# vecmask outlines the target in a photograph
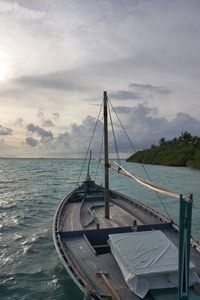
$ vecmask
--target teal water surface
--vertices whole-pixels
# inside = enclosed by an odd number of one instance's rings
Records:
[[[44,299],[73,300],[84,299],[81,294],[62,266],[54,247],[52,236],[52,224],[54,215],[59,203],[76,185],[84,160],[50,159],[0,159],[0,258],[0,299]],[[194,199],[192,234],[200,239],[200,231],[199,227],[200,215],[200,171],[186,168],[165,167],[161,166],[144,165],[152,181],[176,191],[188,195],[193,193]],[[145,203],[166,215],[166,213],[155,192],[149,190],[128,178],[116,173],[110,170],[110,188],[117,190]],[[178,213],[179,207],[178,200],[161,196],[162,201],[166,207],[172,219],[178,222]],[[122,164],[128,171],[143,177],[147,178],[142,166],[137,164],[122,162]],[[91,177],[95,178],[97,162],[91,161]],[[103,174],[95,180],[99,184],[103,183]],[[81,179],[82,181],[86,175],[86,166],[85,166]],[[102,164],[99,168],[99,173],[103,172]]]

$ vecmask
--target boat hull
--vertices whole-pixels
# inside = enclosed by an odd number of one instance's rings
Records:
[[[60,204],[56,212],[53,225],[53,233],[54,243],[58,254],[66,270],[82,292],[92,299],[128,299],[140,299],[140,297],[132,292],[127,286],[121,271],[112,253],[108,244],[109,235],[114,234],[145,231],[158,230],[162,231],[177,248],[178,246],[178,226],[170,220],[158,212],[143,204],[129,197],[114,191],[109,191],[110,203],[110,218],[106,219],[102,214],[104,207],[104,189],[93,182],[87,182],[67,196]],[[200,267],[198,263],[200,260],[200,242],[192,237],[192,244],[191,259],[195,266],[195,271],[200,275]],[[155,295],[163,294],[163,290],[157,291],[154,290],[147,293],[143,299],[156,299]],[[191,288],[191,292],[195,294],[200,295],[199,285],[197,284]],[[173,293],[177,295],[177,288],[170,290],[168,299],[173,299]]]

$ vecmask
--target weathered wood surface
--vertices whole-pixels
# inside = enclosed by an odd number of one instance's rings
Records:
[[[96,255],[92,247],[82,235],[74,237],[71,234],[70,237],[63,239],[70,248],[71,253],[69,255],[75,267],[81,276],[87,283],[89,285],[93,285],[94,289],[97,285],[102,290],[103,294],[111,296],[111,300],[116,298],[109,286],[102,277],[96,275],[99,272],[110,274],[107,279],[121,299],[128,300],[140,299],[130,291],[125,282],[122,274],[112,254],[110,253]],[[163,222],[159,217],[149,213],[146,210],[136,206],[130,205],[128,202],[119,200],[117,197],[110,200],[110,218],[105,220],[104,213],[104,207],[98,207],[93,210],[94,220],[89,226],[85,227],[86,230],[96,229],[98,223],[101,228],[111,228],[127,226],[133,226],[133,222],[136,220],[138,225],[153,224],[157,223],[162,224]],[[82,202],[72,203],[69,202],[62,217],[62,232],[70,232],[76,230],[83,230],[85,225],[87,225],[91,220],[91,216],[88,211],[90,206],[103,204],[103,198],[93,202],[91,198]],[[178,247],[178,234],[172,226],[171,229],[167,229],[163,230],[167,237]],[[191,251],[191,259],[196,266],[196,270],[200,275],[200,265],[198,265],[199,257],[196,252]],[[147,300],[154,299],[149,292],[145,298]]]

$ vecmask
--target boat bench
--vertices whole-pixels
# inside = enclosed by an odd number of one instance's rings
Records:
[[[162,229],[166,228],[166,229],[170,227],[172,223],[165,223],[163,224],[139,225],[123,227],[117,227],[107,228],[99,229],[101,228],[90,230],[85,230],[69,231],[61,232],[60,234],[61,238],[68,239],[75,239],[78,237],[84,237],[87,242],[94,253],[96,255],[104,254],[110,252],[110,247],[108,243],[107,243],[110,234],[123,233],[125,233],[137,231],[145,231]]]

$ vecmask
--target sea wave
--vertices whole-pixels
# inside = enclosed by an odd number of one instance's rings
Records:
[[[62,265],[55,250],[52,237],[52,224],[55,212],[61,200],[76,186],[79,174],[83,161],[79,160],[50,160],[8,159],[2,161],[0,173],[0,267],[1,271],[0,278],[0,299],[11,300],[31,300],[35,299],[70,300],[78,300],[84,297],[69,277]],[[183,169],[174,168],[172,169],[160,166],[146,166],[153,178],[153,181],[157,181],[156,176],[162,186],[161,179],[169,184],[169,188],[173,189],[178,187],[185,190],[187,185],[194,191],[195,201],[195,205],[193,209],[193,215],[194,222],[193,226],[194,234],[200,237],[199,227],[200,205],[199,201],[200,197],[200,188],[199,184],[200,176],[200,172]],[[161,205],[159,205],[153,192],[147,192],[140,188],[130,180],[122,179],[119,181],[118,173],[110,181],[110,187],[142,201],[148,205],[153,206],[158,210],[165,214]],[[164,203],[169,207],[170,213],[178,214],[178,202],[164,199]],[[126,166],[129,172],[136,173],[140,172],[139,176],[143,177],[137,164],[127,164]],[[91,163],[91,176],[97,172]],[[87,171],[87,167],[80,181],[80,184],[84,178]],[[101,184],[103,176],[97,182]],[[174,174],[170,178],[169,174]]]

